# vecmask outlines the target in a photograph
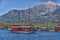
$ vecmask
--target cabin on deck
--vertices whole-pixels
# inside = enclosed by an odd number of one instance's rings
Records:
[[[7,24],[11,27],[9,28],[34,28],[33,25],[29,24],[25,25],[15,24]]]

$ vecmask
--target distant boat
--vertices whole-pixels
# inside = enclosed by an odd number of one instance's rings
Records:
[[[50,30],[46,27],[42,27],[41,31],[48,31]]]
[[[56,26],[55,29],[56,32],[60,32],[60,26]]]

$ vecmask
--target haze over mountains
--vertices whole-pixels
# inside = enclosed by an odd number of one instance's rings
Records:
[[[31,17],[30,22],[33,24],[40,24],[41,23],[50,21],[54,23],[58,21],[56,20],[60,20],[60,4],[54,3],[56,2],[49,1],[44,3],[38,4],[35,6],[31,8],[30,9],[30,19]],[[0,21],[6,23],[18,23],[18,12],[19,10],[17,10],[13,9],[15,10],[10,10],[9,12],[5,14],[0,17]],[[24,10],[20,10],[20,14],[21,14],[20,17],[20,22],[21,24],[24,23],[26,24],[28,21],[28,9]]]

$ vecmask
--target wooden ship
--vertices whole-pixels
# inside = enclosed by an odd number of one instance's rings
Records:
[[[20,23],[16,24],[9,24],[10,26],[10,31],[13,32],[25,33],[30,33],[35,31],[36,30],[30,22],[30,7],[28,10],[28,24],[24,25],[20,25]],[[18,17],[18,22],[20,22],[20,12],[19,10]]]

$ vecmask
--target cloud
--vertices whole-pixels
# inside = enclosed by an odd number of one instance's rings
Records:
[[[57,5],[60,6],[60,4]]]

